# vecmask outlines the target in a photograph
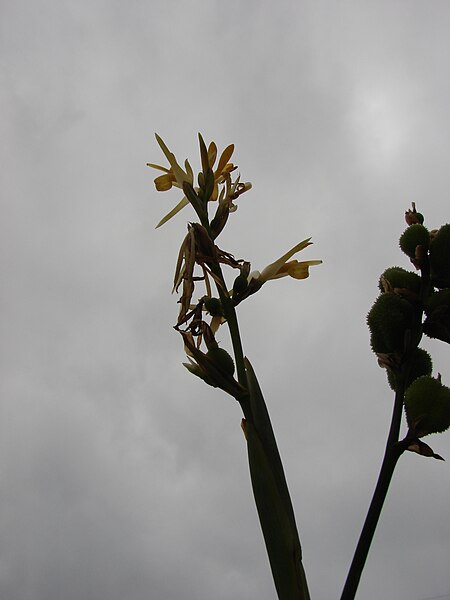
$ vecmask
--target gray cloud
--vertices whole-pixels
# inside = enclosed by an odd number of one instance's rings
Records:
[[[146,162],[162,160],[152,134],[157,130],[181,159],[197,157],[197,131],[222,147],[233,141],[243,178],[254,183],[221,238],[221,246],[260,269],[302,239],[313,235],[314,244],[303,255],[325,260],[305,282],[278,280],[242,305],[239,315],[246,351],[258,373],[272,415],[296,510],[313,599],[336,597],[343,584],[381,461],[392,401],[384,376],[369,348],[365,318],[377,292],[377,278],[387,265],[408,265],[397,246],[404,210],[415,200],[432,228],[447,220],[449,133],[448,35],[450,12],[446,2],[299,2],[129,2],[54,3],[4,3],[0,28],[2,207],[1,237],[2,307],[0,458],[0,596],[9,600],[244,599],[275,597],[252,497],[238,407],[234,400],[204,386],[184,371],[181,341],[172,329],[178,306],[170,293],[174,264],[190,208],[155,233],[154,225],[177,201],[176,194],[156,194]],[[401,458],[360,587],[360,600],[377,597],[414,600],[450,593],[448,503],[450,480],[446,466],[411,454]],[[428,341],[445,382],[449,350]],[[436,452],[450,458],[450,437],[442,435],[429,440]]]

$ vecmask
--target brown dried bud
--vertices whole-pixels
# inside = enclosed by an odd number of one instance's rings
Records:
[[[408,225],[419,224],[423,224],[424,220],[424,218],[422,214],[417,212],[416,209],[415,204],[416,203],[412,202],[412,210],[410,209],[406,211],[405,212],[405,220]]]

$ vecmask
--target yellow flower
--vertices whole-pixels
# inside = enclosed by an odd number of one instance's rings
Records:
[[[222,153],[216,168],[214,171],[214,179],[215,183],[213,192],[211,196],[211,200],[217,200],[219,195],[219,185],[231,179],[230,176],[231,172],[238,168],[232,163],[228,162],[230,159],[234,151],[234,144],[231,144],[226,147]],[[209,167],[213,169],[217,152],[217,148],[215,143],[211,142],[208,151]]]
[[[182,189],[184,181],[188,181],[192,186],[193,182],[193,172],[188,161],[185,161],[185,172],[178,163],[175,156],[168,148],[162,139],[158,134],[155,134],[156,139],[160,147],[167,159],[170,165],[170,170],[162,166],[150,163],[147,163],[148,166],[162,171],[166,174],[155,178],[155,186],[158,191],[165,191],[171,189],[172,185],[174,185]]]
[[[295,246],[277,260],[265,267],[259,275],[257,272],[252,277],[262,284],[270,280],[288,276],[290,276],[296,279],[306,279],[309,275],[309,267],[315,265],[322,264],[322,260],[311,260],[307,261],[289,260],[293,255],[312,244],[310,237]]]
[[[193,185],[193,171],[187,159],[185,162],[185,170],[179,165],[174,154],[172,154],[160,136],[155,133],[156,140],[161,148],[169,163],[170,169],[163,166],[151,163],[146,164],[153,168],[164,172],[164,174],[157,177],[154,181],[157,191],[165,191],[169,190],[174,186],[182,189],[185,181]],[[182,199],[158,224],[157,228],[161,226],[186,206],[190,203],[184,195]]]
[[[211,142],[206,152],[201,156],[204,169],[208,167],[214,171],[214,186],[210,200],[223,200],[225,196],[233,194],[235,198],[252,186],[249,184],[240,184],[239,180],[232,185],[230,174],[238,167],[229,161],[234,151],[234,144],[227,146],[222,153],[214,170],[214,166],[217,156],[217,147],[215,143]],[[175,156],[168,148],[160,136],[155,134],[158,144],[169,162],[170,168],[148,162],[147,165],[164,173],[155,178],[154,183],[157,191],[167,191],[175,187],[183,189],[183,183],[187,182],[192,186],[194,180],[192,168],[186,159],[184,169],[180,166]],[[189,204],[189,200],[184,196],[168,214],[166,214],[156,226],[158,228]],[[219,195],[219,187],[222,183],[226,186]],[[200,135],[200,147],[206,148]]]

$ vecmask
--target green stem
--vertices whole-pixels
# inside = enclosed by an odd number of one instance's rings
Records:
[[[222,305],[225,301],[224,310],[225,316],[227,320],[233,347],[235,357],[238,380],[243,386],[247,387],[247,380],[244,362],[244,356],[242,344],[236,312],[229,298],[223,298]]]
[[[238,379],[239,383],[245,388],[247,388],[247,377],[244,359],[244,355],[237,317],[236,311],[226,290],[226,283],[223,276],[222,270],[219,263],[211,265],[212,272],[219,278],[221,284],[217,284],[218,293],[220,297],[225,318],[227,322],[232,343]],[[238,399],[246,419],[252,419],[251,415],[249,401],[247,396]]]
[[[340,600],[354,600],[360,580],[384,503],[394,471],[396,464],[404,449],[397,444],[399,436],[404,394],[404,384],[397,385],[397,387],[390,429],[385,452],[377,483],[360,536]]]
[[[389,487],[398,459],[408,446],[399,442],[400,429],[406,382],[408,381],[411,364],[409,358],[413,349],[417,347],[420,342],[422,335],[423,306],[430,293],[430,268],[428,256],[422,256],[421,273],[420,302],[417,308],[414,324],[412,330],[412,338],[405,349],[404,361],[397,381],[395,399],[390,428],[383,460],[375,490],[369,508],[341,597],[341,600],[354,600],[362,573]]]
[[[216,285],[222,305],[224,316],[227,322],[230,334],[236,366],[238,381],[245,388],[247,388],[247,379],[242,342],[235,308],[228,294],[226,282],[219,261],[210,264],[211,271],[217,278]],[[251,419],[251,412],[248,397],[241,397],[238,401],[240,402],[244,415],[247,419]],[[202,224],[206,230],[211,240],[214,245],[214,239],[212,235],[210,224],[207,218],[202,220]]]

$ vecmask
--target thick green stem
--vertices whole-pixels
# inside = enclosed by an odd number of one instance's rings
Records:
[[[398,460],[405,449],[404,445],[399,444],[399,438],[405,391],[405,384],[408,380],[411,366],[409,358],[405,359],[397,378],[395,398],[390,427],[384,456],[377,483],[360,536],[340,600],[354,600],[371,545],[393,474]],[[421,324],[422,310],[418,310],[416,328],[419,333],[416,337],[414,348],[419,343],[421,335]],[[407,348],[406,351],[409,356],[411,349]]]
[[[226,285],[220,265],[218,264],[211,266],[213,272],[219,279],[221,283],[217,285],[218,292],[220,297],[225,318],[228,325],[233,348],[234,355],[238,379],[239,383],[245,388],[247,388],[247,377],[245,365],[243,348],[239,328],[236,311],[226,290]],[[251,415],[248,397],[243,397],[238,400],[240,402],[245,418],[251,420]]]
[[[344,588],[341,596],[341,600],[354,600],[362,573],[374,535],[395,467],[398,459],[402,451],[394,446],[386,451],[376,487],[357,546]]]
[[[404,449],[397,444],[399,436],[404,394],[404,384],[400,383],[397,387],[390,428],[385,453],[376,486],[360,536],[340,600],[353,600],[355,596],[380,516],[396,464]]]
[[[238,380],[243,386],[247,387],[247,380],[244,361],[244,355],[237,317],[235,309],[229,297],[222,297],[222,304],[229,329],[235,357]]]

